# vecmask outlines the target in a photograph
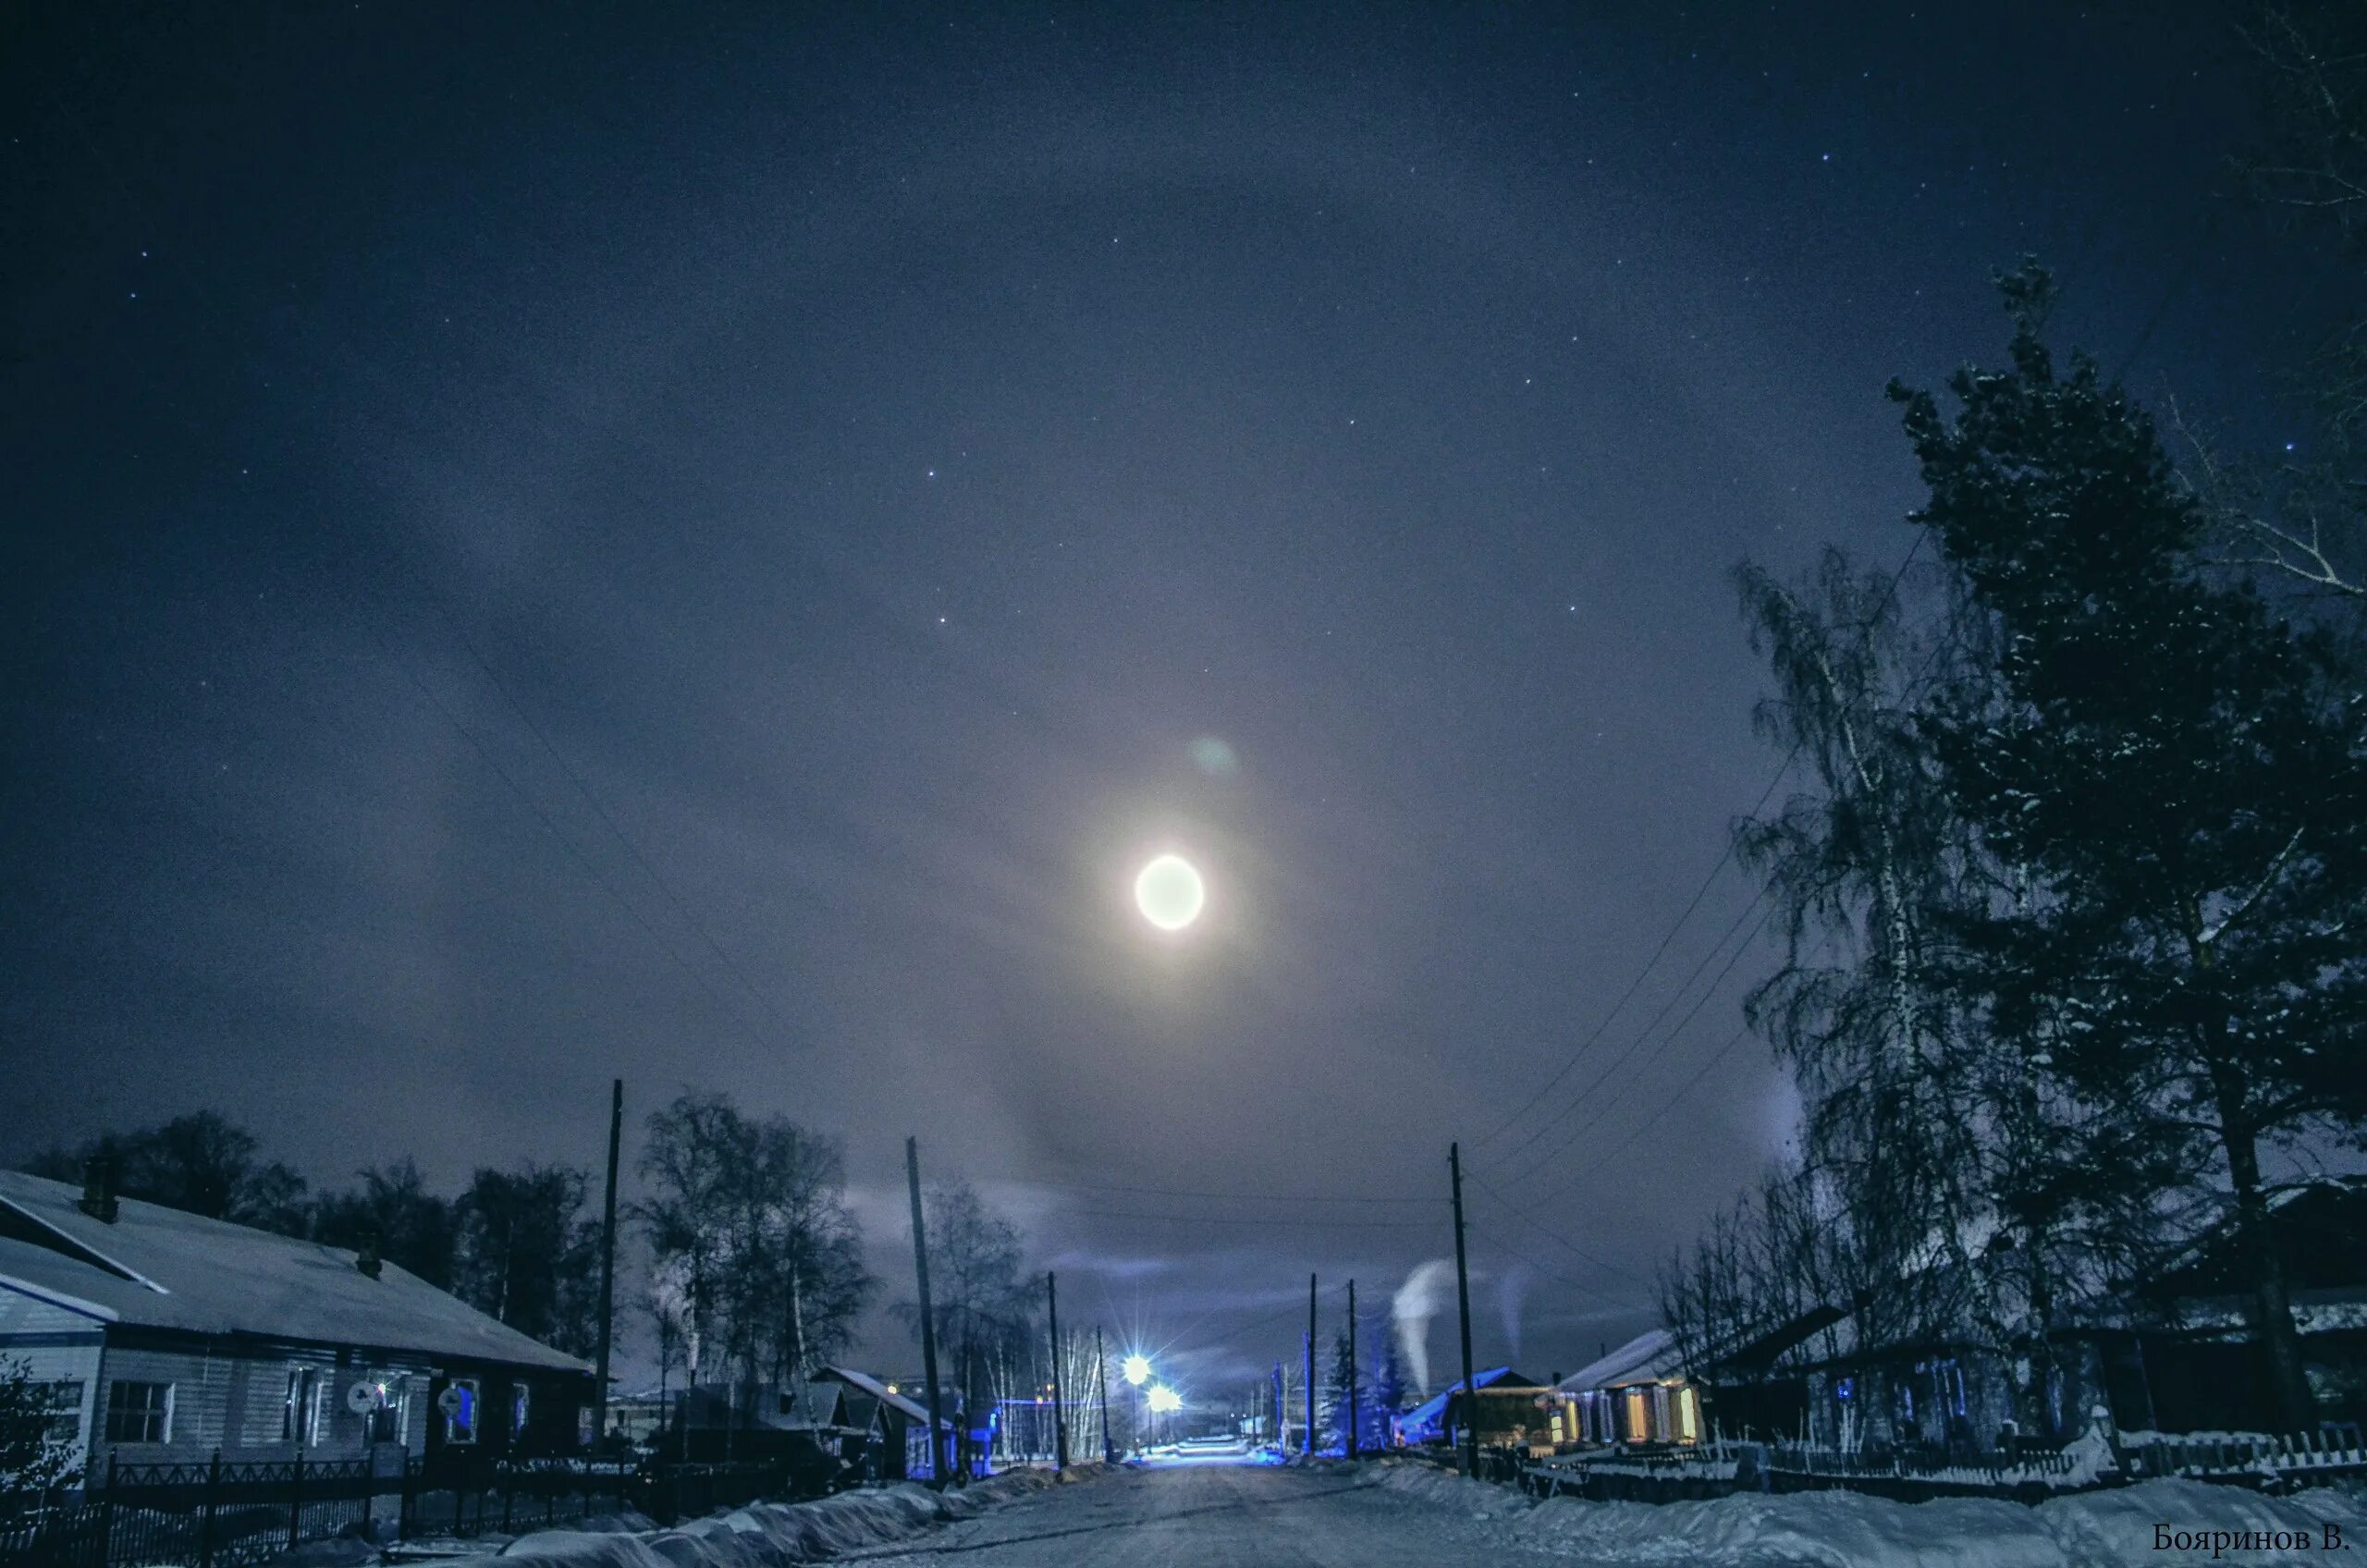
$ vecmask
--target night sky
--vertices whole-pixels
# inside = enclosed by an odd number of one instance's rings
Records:
[[[1447,1256],[1445,1145],[1470,1157],[1478,1356],[1543,1376],[1647,1325],[1651,1268],[1784,1145],[1793,1105],[1737,1004],[1773,962],[1740,874],[1721,872],[1621,1013],[1600,1025],[1708,876],[1776,765],[1748,722],[1762,691],[1726,573],[1745,555],[1793,570],[1829,541],[1895,564],[1918,493],[1885,380],[1929,384],[2005,341],[1990,272],[2034,251],[2065,276],[2062,334],[2255,441],[2281,435],[2256,366],[2311,324],[2275,241],[2220,192],[2249,114],[2228,6],[1249,7],[366,5],[310,7],[70,5],[17,10],[0,46],[0,459],[6,473],[0,802],[0,1158],[213,1106],[320,1183],[411,1154],[448,1191],[477,1163],[599,1160],[611,1075],[636,1116],[689,1084],[842,1134],[889,1299],[907,1291],[901,1140],[1008,1206],[1062,1279],[1064,1316],[1162,1347],[1203,1387],[1293,1353],[1309,1269],[1383,1302],[1420,1262]],[[1208,917],[1164,937],[1130,907],[1134,870],[1161,849],[1192,855],[1210,882]],[[875,1359],[918,1359],[883,1317]]]

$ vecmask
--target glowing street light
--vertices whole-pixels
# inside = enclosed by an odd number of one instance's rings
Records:
[[[1137,1354],[1126,1356],[1122,1364],[1122,1377],[1127,1383],[1139,1389],[1150,1376],[1151,1365],[1146,1356]]]
[[[1181,1410],[1183,1402],[1179,1393],[1165,1385],[1158,1385],[1151,1390],[1148,1396],[1149,1409],[1156,1414],[1171,1414]]]

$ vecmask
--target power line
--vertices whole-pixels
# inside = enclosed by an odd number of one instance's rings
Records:
[[[1077,1217],[1187,1223],[1265,1227],[1306,1227],[1400,1230],[1429,1230],[1435,1228],[1428,1222],[1403,1220],[1335,1219],[1324,1218],[1238,1217],[1234,1216],[1163,1214],[1095,1209],[1069,1209],[1062,1212]]]
[[[1584,1262],[1615,1274],[1627,1274],[1631,1272],[1595,1256],[1533,1220],[1510,1198],[1474,1170],[1466,1167],[1464,1173],[1515,1218],[1522,1220],[1541,1235],[1562,1246]]]
[[[408,662],[390,649],[390,656],[425,700],[460,733],[492,771],[523,802],[557,842],[661,949],[706,990],[711,999],[760,1047],[764,1043],[735,1004],[727,1000],[663,934],[659,932],[569,836],[561,830],[546,810],[496,757],[481,738],[459,718]]]
[[[1615,1003],[1574,1050],[1551,1078],[1502,1122],[1475,1141],[1475,1149],[1483,1146],[1514,1125],[1565,1078],[1634,996],[1735,856],[1731,837],[1727,847]],[[1750,812],[1753,816],[1765,807],[1802,747],[1797,742],[1775,772]]]
[[[1613,1077],[1641,1049],[1709,965],[1768,897],[1769,888],[1762,887],[1669,998],[1658,1014],[1636,1035],[1624,1050],[1600,1070],[1588,1084],[1505,1157],[1509,1162],[1587,1104],[1592,1095]],[[1772,907],[1734,951],[1692,1008],[1662,1039],[1664,1046],[1678,1035],[1716,991],[1774,913]],[[1525,1180],[1552,1159],[1551,1146],[1518,1172],[1504,1171],[1508,1181]],[[1623,1096],[1632,1083],[1617,1091]],[[1591,1120],[1577,1130],[1593,1125]]]
[[[1333,1194],[1306,1194],[1289,1192],[1227,1192],[1070,1181],[1029,1176],[1001,1176],[986,1179],[1062,1191],[1094,1194],[1108,1193],[1218,1201],[1230,1201],[1428,1207],[1445,1205],[1447,1199],[1431,1196],[1389,1196]]]
[[[1703,881],[1612,1009],[1573,1051],[1551,1079],[1508,1117],[1477,1142],[1481,1146],[1515,1125],[1567,1076],[1634,995],[1700,904],[1720,874],[1734,858],[1738,846],[1730,833],[1726,847]],[[1922,524],[1885,585],[1884,598],[1895,597],[1910,568],[1931,536],[1929,523]],[[1762,811],[1807,744],[1805,737],[1792,745],[1773,772],[1749,815],[1754,817]],[[1936,640],[1931,655],[1908,691],[1919,685],[1945,643]],[[1515,1155],[1536,1138],[1534,1133],[1512,1151]]]
[[[1711,1056],[1686,1083],[1617,1145],[1606,1151],[1572,1180],[1582,1181],[1599,1171],[1624,1151],[1678,1103],[1686,1097],[1725,1057],[1751,1033],[1747,1022],[1714,1053]]]
[[[1606,1305],[1617,1307],[1631,1307],[1637,1303],[1610,1295],[1597,1288],[1539,1261],[1501,1233],[1474,1222],[1467,1225],[1467,1229],[1512,1255],[1541,1274],[1567,1287],[1590,1296]]]

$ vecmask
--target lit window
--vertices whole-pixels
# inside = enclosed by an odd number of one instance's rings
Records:
[[[112,1443],[163,1443],[170,1440],[173,1384],[119,1380],[109,1383],[104,1440]]]
[[[1631,1441],[1648,1440],[1651,1434],[1645,1390],[1640,1386],[1625,1390],[1625,1439]]]
[[[513,1384],[510,1417],[510,1435],[513,1441],[523,1436],[529,1425],[530,1393],[528,1386],[522,1383]]]
[[[1680,1388],[1677,1392],[1677,1414],[1680,1441],[1690,1444],[1699,1442],[1699,1394],[1697,1390],[1688,1384]]]
[[[477,1380],[472,1378],[452,1380],[439,1404],[445,1414],[445,1441],[455,1444],[474,1444],[478,1439],[479,1411]]]

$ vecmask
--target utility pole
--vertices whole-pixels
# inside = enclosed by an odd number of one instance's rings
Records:
[[[1107,1378],[1107,1364],[1101,1328],[1096,1325],[1097,1374],[1104,1464],[1114,1463],[1115,1451],[1110,1438]]]
[[[941,1488],[947,1481],[938,1364],[927,1266],[924,1219],[915,1136],[907,1138],[908,1180],[917,1280],[925,1378],[927,1383],[931,1484]]]
[[[619,1077],[612,1082],[612,1106],[607,1153],[599,1301],[599,1324],[596,1354],[593,1440],[596,1447],[606,1437],[613,1329],[613,1290],[623,1083]]]
[[[1057,1469],[1065,1470],[1071,1465],[1065,1415],[1062,1352],[1058,1328],[1056,1273],[1048,1270],[1048,1316],[1051,1343],[1053,1405],[1056,1439],[1055,1452]]]
[[[1463,1444],[1466,1453],[1466,1475],[1478,1477],[1478,1403],[1473,1366],[1466,1239],[1458,1144],[1450,1143],[1450,1165],[1454,1227],[1462,1368],[1466,1399]]]
[[[1351,1461],[1357,1457],[1357,1429],[1359,1415],[1356,1362],[1357,1324],[1355,1304],[1355,1283],[1352,1277],[1347,1285],[1347,1384],[1345,1391],[1348,1406],[1348,1417],[1344,1439],[1344,1455]]]
[[[1318,1275],[1310,1273],[1308,1306],[1309,1310],[1305,1354],[1305,1375],[1303,1452],[1310,1458],[1314,1452],[1315,1395],[1314,1373],[1316,1339],[1318,1329]]]

